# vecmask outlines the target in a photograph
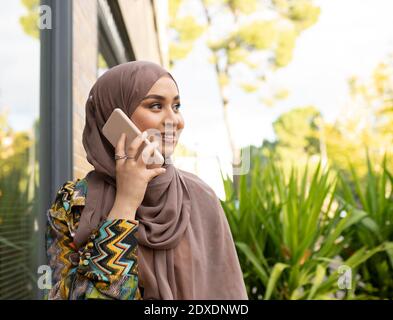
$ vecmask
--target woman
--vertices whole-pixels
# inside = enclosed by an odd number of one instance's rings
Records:
[[[171,156],[184,126],[184,121],[180,112],[180,99],[177,85],[171,74],[155,63],[143,61],[136,61],[119,65],[109,70],[99,78],[91,90],[86,106],[86,122],[83,134],[83,144],[87,154],[87,160],[95,167],[85,178],[66,182],[58,192],[55,201],[48,212],[47,253],[52,272],[52,288],[47,294],[48,299],[248,299],[234,243],[227,220],[218,198],[212,189],[194,174],[176,168],[171,162]],[[123,133],[115,149],[102,134],[101,129],[115,108],[121,108],[141,130],[142,134],[128,143]],[[146,164],[144,159],[153,153],[153,147],[157,147],[166,160],[163,166]],[[160,133],[154,143],[144,147],[142,142],[149,130]]]

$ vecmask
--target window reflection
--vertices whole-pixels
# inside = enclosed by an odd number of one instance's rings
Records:
[[[108,64],[103,55],[100,51],[98,54],[98,62],[97,71],[98,77],[99,77],[109,69]]]
[[[37,248],[34,235],[34,228],[38,202],[37,188],[39,179],[38,174],[38,133],[39,111],[39,70],[40,48],[39,31],[37,25],[39,0],[11,1],[2,6],[0,13],[0,42],[8,45],[3,45],[0,51],[0,61],[2,70],[0,74],[0,299],[27,299],[33,297],[34,283],[34,271],[32,267]]]

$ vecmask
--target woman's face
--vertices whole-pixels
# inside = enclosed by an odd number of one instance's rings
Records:
[[[142,132],[147,130],[151,141],[154,140],[159,140],[159,150],[166,158],[173,153],[178,141],[181,131],[184,127],[184,120],[180,112],[180,98],[175,82],[168,76],[163,76],[152,86],[150,90],[137,107],[131,117],[132,120]]]

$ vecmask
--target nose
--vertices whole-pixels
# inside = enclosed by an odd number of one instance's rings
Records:
[[[166,128],[168,130],[173,130],[178,127],[180,120],[180,115],[176,114],[173,110],[172,108],[168,108],[165,114],[163,124],[165,129]]]

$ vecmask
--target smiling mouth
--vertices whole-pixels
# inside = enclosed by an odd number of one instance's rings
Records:
[[[174,143],[176,140],[174,135],[163,135],[162,137],[162,141],[166,143]]]
[[[161,139],[162,144],[173,144],[177,142],[177,138],[176,133],[172,132],[165,134],[165,132],[161,132],[159,133],[155,133],[154,136],[154,140]]]
[[[176,132],[172,131],[168,131],[166,132],[160,132],[161,137],[164,138],[176,138]]]

